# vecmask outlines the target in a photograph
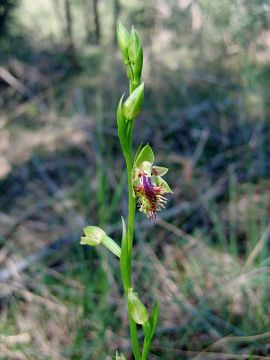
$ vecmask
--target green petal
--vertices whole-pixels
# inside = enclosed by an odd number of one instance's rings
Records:
[[[162,189],[164,193],[173,193],[173,192],[170,188],[166,181],[164,180],[159,176],[154,176],[153,179],[154,183]]]
[[[152,169],[153,174],[156,176],[162,176],[166,175],[169,169],[164,167],[157,166],[153,166]]]

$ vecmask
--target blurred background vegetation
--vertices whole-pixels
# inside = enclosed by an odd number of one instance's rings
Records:
[[[167,178],[175,194],[154,225],[138,213],[135,238],[134,284],[146,305],[154,298],[161,304],[158,331],[150,359],[270,359],[270,281],[270,185],[269,181],[270,163],[270,3],[264,0],[154,0],[125,2],[120,0],[0,0],[0,312],[0,359],[110,359],[116,349],[122,350],[131,360],[127,316],[120,283],[118,261],[102,249],[86,249],[79,245],[80,231],[85,224],[101,225],[116,239],[120,238],[120,216],[127,212],[126,176],[123,172],[123,161],[117,137],[115,111],[120,96],[127,88],[126,77],[115,39],[115,26],[118,16],[127,27],[135,25],[143,40],[145,62],[143,76],[146,86],[145,110],[136,122],[135,143],[150,142],[157,155],[157,164],[171,168]]]

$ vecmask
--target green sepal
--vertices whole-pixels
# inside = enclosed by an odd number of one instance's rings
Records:
[[[124,217],[121,217],[122,223],[122,236],[121,249],[120,264],[120,268],[122,276],[123,283],[126,293],[128,292],[128,288],[130,287],[130,279],[129,260],[128,241],[128,237],[127,235],[125,222],[123,218]]]
[[[149,144],[146,144],[141,150],[136,159],[134,163],[134,167],[135,167],[139,168],[140,164],[145,161],[150,162],[152,165],[154,162],[154,154]]]
[[[125,156],[126,155],[129,153],[129,146],[127,132],[127,122],[124,116],[123,117],[122,106],[124,105],[122,105],[124,94],[123,94],[119,102],[119,104],[117,110],[117,125],[119,138],[122,150]]]

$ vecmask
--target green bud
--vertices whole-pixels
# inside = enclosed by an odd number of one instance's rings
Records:
[[[122,112],[123,110],[123,116],[128,120],[132,120],[138,116],[141,110],[143,104],[144,98],[144,83],[142,82],[131,94],[128,98],[123,105]]]
[[[142,46],[140,38],[136,30],[135,30],[133,26],[131,32],[129,36],[128,49],[129,60],[130,60],[132,64],[135,64],[136,61],[138,56],[142,51]]]
[[[121,249],[117,243],[104,232],[101,228],[94,226],[88,226],[84,228],[84,236],[81,237],[80,244],[83,245],[96,246],[101,244],[104,246],[115,255],[120,258],[121,254]]]
[[[121,20],[118,20],[117,25],[117,37],[118,45],[122,54],[123,59],[125,64],[128,64],[129,60],[128,50],[129,38],[129,34],[127,30],[122,24],[120,21]]]
[[[128,53],[129,59],[132,64],[133,74],[133,79],[135,83],[136,84],[140,83],[143,64],[143,53],[141,41],[139,36],[136,30],[132,27],[132,29],[129,38],[128,49]]]
[[[128,298],[127,296],[128,305],[132,319],[139,325],[143,325],[147,322],[149,317],[148,312],[146,308],[137,295],[133,290],[131,287],[128,291]]]
[[[103,239],[107,237],[106,233],[100,228],[95,226],[88,226],[83,229],[84,233],[85,236],[82,236],[81,239],[80,244],[85,245],[96,246],[102,243]]]

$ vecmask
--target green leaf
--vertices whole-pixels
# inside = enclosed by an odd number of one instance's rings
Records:
[[[145,324],[143,328],[145,336],[143,346],[142,356],[142,360],[147,360],[149,351],[150,351],[151,346],[155,332],[157,324],[158,316],[158,306],[156,302],[153,309],[153,310],[148,322]]]
[[[152,313],[149,320],[151,328],[151,340],[154,336],[157,324],[159,312],[158,305],[157,301],[154,305]]]
[[[142,356],[142,360],[147,360],[149,351],[150,351],[151,345],[154,337],[158,319],[158,305],[159,304],[155,303],[153,310],[148,322],[149,326],[151,329],[151,333],[149,337],[149,331],[148,329],[144,329],[145,337],[143,347]]]
[[[151,326],[148,320],[143,326],[143,331],[146,339],[144,340],[148,341],[151,340],[152,331],[151,330]]]
[[[126,226],[123,217],[121,217],[122,223],[122,239],[121,248],[120,265],[121,275],[122,273],[123,284],[126,292],[127,292],[130,285],[130,280],[129,261],[128,242],[128,238],[126,230]]]
[[[151,163],[152,165],[154,162],[154,154],[149,144],[148,144],[144,146],[137,157],[134,163],[135,168],[136,167],[139,167],[142,162],[146,161]]]
[[[144,329],[145,337],[143,346],[142,359],[143,360],[147,360],[148,354],[151,347],[152,342],[154,337],[158,319],[158,305],[159,304],[155,303],[153,310],[148,322],[150,329],[151,327],[151,333],[149,337],[149,331],[148,329]]]
[[[118,133],[121,146],[124,155],[127,155],[129,151],[128,137],[127,132],[127,122],[123,115],[122,110],[122,103],[124,95],[125,94],[123,94],[120,100],[117,110],[117,121]]]

